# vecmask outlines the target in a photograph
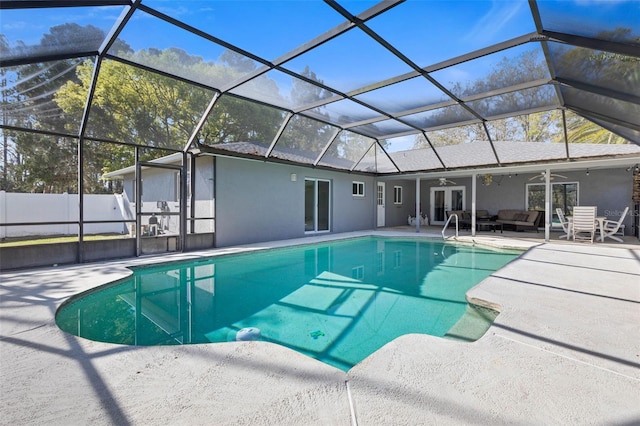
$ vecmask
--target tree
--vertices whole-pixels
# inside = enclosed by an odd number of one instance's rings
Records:
[[[2,175],[0,183],[0,190],[12,191],[14,186],[11,176],[12,163],[15,162],[15,158],[13,150],[14,144],[10,135],[6,130],[0,129],[0,142],[2,145],[2,164],[0,165]],[[13,90],[9,88],[8,71],[4,66],[0,70],[0,87],[2,87],[0,102],[2,107],[2,114],[0,118],[2,125],[12,125],[8,111],[13,95]],[[9,45],[5,36],[0,33],[0,56],[5,57],[9,51]]]
[[[64,192],[77,193],[77,173],[78,169],[77,156],[77,141],[69,138],[48,136],[34,133],[25,133],[19,136],[20,143],[17,150],[26,161],[16,166],[17,174],[22,177],[16,186],[16,190],[23,192],[61,193]]]
[[[281,124],[284,117],[284,111],[258,103],[228,95],[224,95],[219,98],[199,135],[199,140],[209,145],[223,144],[237,142],[254,142],[269,146]],[[219,62],[224,65],[224,69],[241,78],[248,73],[255,71],[255,63],[249,59],[232,51],[227,50],[219,57]],[[277,103],[282,98],[279,92],[277,84],[265,75],[261,75],[244,84],[245,90],[256,93],[260,93]]]
[[[304,151],[309,152],[311,156],[320,153],[329,142],[329,137],[335,129],[331,126],[322,122],[302,116],[296,115],[287,124],[286,132],[282,136],[278,142],[277,148],[294,148],[300,151]],[[297,107],[312,104],[331,95],[329,92],[316,85],[310,84],[303,80],[297,79],[293,79],[292,83],[291,98],[291,103]],[[310,80],[317,82],[321,84],[323,83],[311,69],[307,65],[303,70],[302,75]]]
[[[213,96],[213,92],[190,83],[116,61],[104,60],[101,66],[88,121],[86,137],[90,139],[97,138],[164,149],[182,150],[191,136]],[[281,121],[281,112],[261,105],[224,96],[218,101],[205,123],[198,136],[201,142],[211,144],[248,140],[275,133],[272,117],[278,117]],[[224,63],[206,63],[199,57],[189,55],[181,49],[172,48],[164,50],[150,49],[126,54],[128,60],[162,70],[171,69],[179,74],[191,76],[195,80],[230,81],[245,73],[253,63],[239,59],[237,55],[223,54],[222,58],[231,61],[231,66]],[[71,81],[56,94],[56,101],[66,111],[83,110],[83,98],[91,83],[93,64],[88,61],[78,68],[78,81]],[[134,161],[132,150],[112,144],[109,149],[114,153],[102,169],[110,171],[131,165]],[[140,158],[148,160],[156,157],[150,152]],[[241,74],[234,66],[244,69]]]
[[[2,96],[3,108],[3,124],[57,134],[57,136],[43,136],[38,133],[3,131],[2,187],[25,191],[77,191],[77,146],[80,127],[93,77],[95,60],[81,58],[45,63],[31,64],[10,69],[2,68],[3,88]],[[123,144],[144,145],[161,150],[142,150],[142,160],[155,158],[167,148],[182,150],[191,136],[214,93],[194,84],[113,60],[104,60],[101,65],[84,138],[84,184],[86,192],[99,192],[106,189],[99,178],[103,173],[131,165],[134,161],[134,149]],[[217,63],[207,62],[180,49],[172,48],[163,50],[152,48],[135,52],[124,42],[116,40],[109,53],[158,70],[169,70],[197,81],[233,81],[255,68],[253,61],[230,51],[225,52]],[[214,110],[198,136],[205,141],[216,138],[213,142],[273,137],[283,112],[254,103],[247,109],[247,102],[232,97]],[[37,46],[28,47],[18,40],[12,50],[4,36],[0,41],[1,53],[26,54],[25,50],[43,53],[64,45],[99,45],[106,35],[96,27],[65,24],[50,29]],[[261,76],[259,83],[276,95],[278,91],[273,81]],[[95,139],[111,140],[117,143],[93,143]],[[257,127],[252,125],[255,117],[260,117]]]
[[[640,58],[620,54],[581,48],[558,48],[554,56],[558,75],[580,76],[580,80],[594,86],[615,90],[622,93],[633,93],[640,85]],[[567,126],[569,142],[574,143],[592,143],[619,144],[628,143],[625,138],[618,136],[580,116],[567,113]],[[597,39],[628,42],[632,35],[631,29],[625,28],[618,28],[612,31],[605,31],[597,35]],[[583,100],[587,104],[597,101],[603,103],[596,108],[605,111],[615,111],[620,108],[616,100],[598,97]],[[582,93],[574,93],[573,96],[584,98],[591,95]]]
[[[613,144],[623,144],[628,143],[626,139],[620,136],[618,136],[603,128],[580,116],[569,112],[566,115],[568,142],[571,143],[590,143]]]
[[[79,129],[68,127],[69,119],[54,101],[54,94],[60,85],[75,78],[74,69],[79,60],[71,59],[42,63],[35,63],[3,70],[6,83],[2,99],[7,101],[7,107],[3,111],[3,121],[11,126],[59,134],[55,136],[46,136],[36,133],[13,131],[4,133],[6,146],[11,145],[14,151],[13,164],[5,166],[5,170],[13,170],[11,183],[5,183],[11,190],[28,192],[35,191],[57,192],[77,190],[77,161],[76,157],[77,141],[73,136],[59,136],[62,134],[77,135]],[[14,54],[29,50],[46,53],[73,42],[92,40],[105,36],[101,30],[91,26],[83,27],[76,24],[66,24],[52,27],[42,38],[39,45],[28,49],[20,40],[12,50],[6,43],[3,48]]]
[[[558,74],[580,75],[589,84],[609,88],[612,82],[630,90],[640,85],[639,58],[579,48],[558,48],[553,60]],[[525,114],[488,122],[489,133],[493,141],[555,142],[564,143],[562,118],[559,110],[550,110],[544,112]],[[511,86],[532,78],[545,78],[546,63],[538,59],[534,51],[524,52],[514,61],[504,59],[483,79],[465,85],[456,84],[451,91],[462,97],[484,93],[503,87]],[[545,87],[521,90],[500,95],[498,100],[491,97],[475,101],[473,106],[487,116],[498,115],[514,111],[524,110],[536,105],[552,105],[555,94],[552,88]],[[567,128],[570,143],[626,143],[626,140],[577,115],[567,114]],[[435,147],[466,142],[488,140],[487,135],[480,125],[471,125],[430,132],[428,136]],[[459,107],[443,109],[432,116],[425,127],[465,121],[465,113]],[[631,34],[629,29],[617,29],[613,31],[601,34],[597,38],[609,40],[625,40]],[[418,135],[414,144],[415,148],[427,148],[428,144],[422,135]]]

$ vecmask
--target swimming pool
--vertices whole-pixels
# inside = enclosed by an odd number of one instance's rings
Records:
[[[212,257],[191,262],[172,263],[135,268],[131,277],[81,294],[64,303],[56,314],[56,322],[63,331],[92,340],[129,345],[168,345],[225,342],[239,340],[262,340],[280,344],[342,369],[347,370],[390,341],[405,334],[416,333],[445,336],[456,326],[456,334],[460,334],[460,322],[468,308],[465,297],[467,290],[518,256],[520,251],[490,249],[419,238],[365,237],[318,244]]]

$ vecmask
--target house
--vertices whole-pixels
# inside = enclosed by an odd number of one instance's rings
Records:
[[[194,217],[210,217],[211,229],[201,223],[195,232],[207,231],[215,233],[215,246],[220,247],[266,241],[296,238],[319,233],[340,232],[406,225],[408,216],[415,216],[417,211],[428,217],[430,225],[444,225],[447,210],[470,210],[474,202],[474,186],[476,208],[495,214],[501,209],[544,210],[545,182],[543,171],[552,168],[551,193],[551,213],[559,207],[569,214],[574,205],[596,205],[600,214],[615,220],[627,206],[632,211],[638,208],[632,202],[633,181],[638,169],[640,147],[632,145],[571,144],[570,149],[582,160],[568,164],[546,161],[539,157],[537,164],[515,164],[499,168],[439,173],[411,173],[403,176],[346,172],[291,164],[268,162],[258,160],[264,153],[252,143],[233,144],[233,150],[244,150],[245,159],[221,155],[221,150],[200,154],[195,160],[194,174],[188,166],[189,184],[186,205],[189,210],[193,202],[197,206]],[[145,165],[141,177],[143,212],[163,215],[162,204],[173,216],[167,217],[167,231],[178,233],[179,191],[179,178],[175,170]],[[550,156],[535,143],[497,142],[496,146],[506,159],[529,149],[531,156]],[[128,199],[135,200],[135,166],[105,174],[104,179],[121,179]],[[427,164],[430,152],[427,148],[389,154],[394,163]],[[441,148],[440,153],[469,162],[473,161],[474,143]],[[180,167],[183,154],[174,154],[158,159],[155,163]],[[637,232],[632,215],[628,215],[624,221],[627,232]],[[305,155],[290,149],[290,158],[301,157]],[[600,157],[605,153],[616,158],[603,161]],[[255,158],[246,157],[251,151]],[[558,145],[559,152],[565,147]]]

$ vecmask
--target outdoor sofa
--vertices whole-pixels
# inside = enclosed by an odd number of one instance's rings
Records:
[[[461,229],[471,229],[471,211],[463,210],[454,210],[452,211],[447,211],[447,218],[451,217],[455,213],[458,217],[458,222]],[[493,219],[493,216],[489,214],[488,210],[476,210],[476,221],[488,221]]]
[[[524,210],[519,210],[506,209],[502,210],[499,210],[496,219],[495,217],[495,222],[503,224],[503,227],[508,228],[515,229],[515,231],[532,230],[538,231],[538,227],[542,212],[535,210],[526,211]]]
[[[536,210],[531,211],[510,209],[498,210],[498,215],[493,215],[489,214],[488,210],[476,210],[476,220],[479,222],[490,221],[502,224],[504,229],[511,229],[516,231],[535,230],[538,232],[539,221],[542,217],[541,212]],[[452,211],[447,211],[447,218],[456,213],[458,217],[459,225],[461,229],[470,229],[471,225],[471,212],[464,210],[454,210]]]

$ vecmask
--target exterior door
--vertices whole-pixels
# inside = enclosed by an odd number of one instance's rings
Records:
[[[377,227],[385,227],[385,182],[378,182],[377,185],[376,203],[377,205]]]
[[[430,193],[430,223],[435,224],[444,224],[447,218],[446,215],[446,211],[455,210],[465,210],[465,186],[457,186],[455,187],[432,187]]]
[[[305,181],[305,232],[326,232],[330,230],[330,181],[326,180],[307,178]]]

